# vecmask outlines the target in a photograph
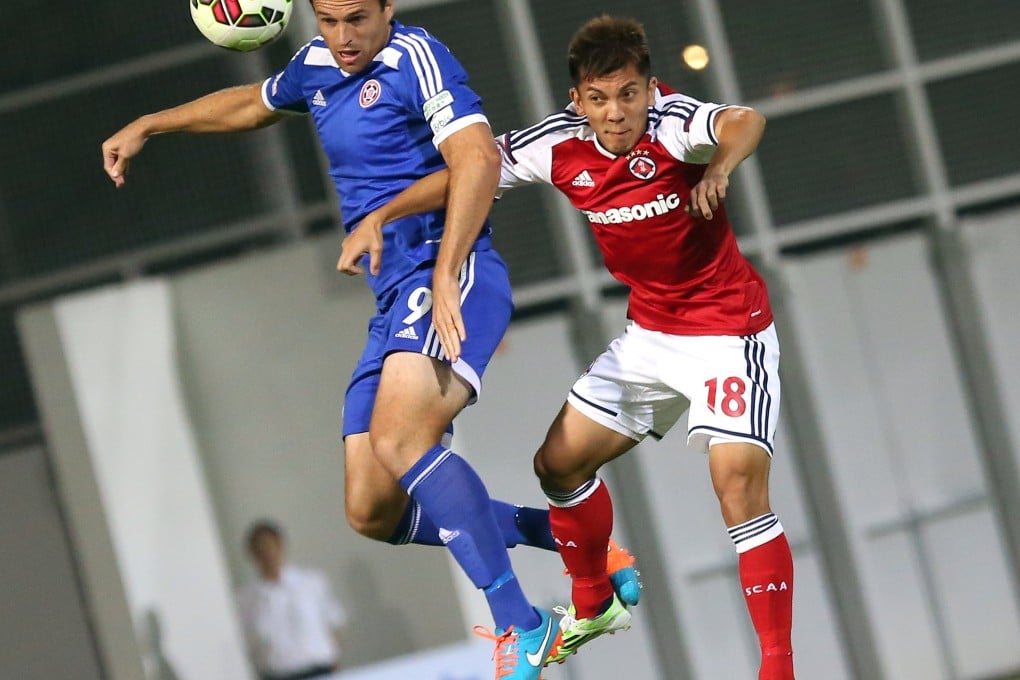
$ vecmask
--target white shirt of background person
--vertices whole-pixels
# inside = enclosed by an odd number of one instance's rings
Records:
[[[343,607],[334,595],[325,574],[317,570],[284,563],[283,533],[270,522],[259,522],[248,532],[248,551],[258,572],[257,577],[242,587],[238,594],[238,605],[245,636],[254,665],[261,675],[284,676],[319,667],[337,667],[340,656],[338,634],[347,619]],[[327,680],[329,674],[317,676]]]

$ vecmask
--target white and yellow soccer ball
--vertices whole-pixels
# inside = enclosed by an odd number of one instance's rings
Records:
[[[281,35],[289,20],[293,9],[294,0],[189,0],[192,18],[197,28],[211,42],[223,48],[246,52],[262,47]]]

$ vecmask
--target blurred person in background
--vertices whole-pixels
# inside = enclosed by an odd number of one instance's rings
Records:
[[[258,672],[260,680],[302,680],[307,679],[336,680],[340,665],[340,634],[346,620],[344,608],[334,595],[328,579],[324,573],[318,570],[292,564],[287,561],[285,540],[281,528],[275,522],[263,520],[252,524],[246,535],[247,552],[256,572],[254,578],[242,586],[237,595],[238,608],[251,661]]]
[[[724,206],[731,172],[757,148],[766,119],[748,107],[705,103],[673,91],[652,77],[650,53],[643,25],[633,19],[604,16],[587,21],[575,34],[568,49],[571,105],[532,127],[509,132],[495,140],[502,156],[500,190],[533,183],[552,183],[585,215],[609,271],[630,289],[627,328],[574,384],[534,458],[534,467],[549,502],[552,531],[572,580],[572,604],[561,620],[562,640],[549,659],[561,662],[592,638],[628,627],[631,618],[606,576],[606,548],[613,522],[612,500],[598,470],[649,436],[658,441],[688,409],[688,445],[708,452],[708,467],[726,528],[737,552],[740,587],[761,648],[760,680],[793,680],[792,624],[793,560],[784,529],[769,503],[769,477],[780,398],[779,345],[764,281],[740,252]],[[346,270],[364,252],[378,258],[383,223],[444,203],[446,175],[440,172],[418,182],[371,215],[346,240],[338,267]]]

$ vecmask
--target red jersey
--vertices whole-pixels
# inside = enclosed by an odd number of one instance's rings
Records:
[[[553,184],[587,218],[610,274],[630,288],[628,316],[645,329],[680,335],[748,335],[762,330],[773,322],[764,281],[739,251],[732,228],[722,205],[711,220],[691,217],[684,211],[692,188],[700,179],[718,143],[713,130],[716,115],[728,106],[703,103],[687,96],[659,90],[649,114],[648,131],[631,152],[619,157],[602,148],[586,118],[578,115],[572,106],[527,129],[511,131],[498,139],[503,157],[500,189],[538,182]]]

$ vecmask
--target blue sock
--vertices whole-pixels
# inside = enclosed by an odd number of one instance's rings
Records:
[[[484,483],[466,461],[442,445],[437,445],[425,453],[421,458],[400,480],[401,485],[438,528],[437,534],[477,588],[484,589],[496,626],[505,629],[514,624],[521,630],[530,630],[540,623],[539,617],[523,593],[512,569],[504,541]]]
[[[522,506],[515,506],[493,500],[494,504],[498,503],[514,511],[510,517],[517,535],[514,544],[520,544],[535,547],[554,552],[558,550],[551,532],[548,508],[541,509]],[[509,526],[503,526],[504,535],[508,537],[512,534]],[[505,525],[504,515],[497,511],[497,515],[501,521],[501,525]]]
[[[392,535],[385,542],[395,545],[415,544],[436,546],[443,544],[438,535],[438,529],[423,513],[419,504],[415,500],[410,499],[400,520]]]
[[[551,533],[548,510],[515,505],[491,498],[490,502],[503,535],[505,547],[511,548],[521,544],[555,552],[557,548]],[[436,525],[421,511],[421,506],[412,500],[408,504],[402,517],[392,536],[386,540],[391,544],[398,545],[410,543],[422,545],[442,545]]]
[[[528,602],[513,571],[509,570],[497,578],[495,582],[483,590],[487,600],[497,628],[506,631],[512,624],[520,632],[531,630],[539,626],[541,619],[538,613]],[[526,607],[521,609],[522,602]]]

